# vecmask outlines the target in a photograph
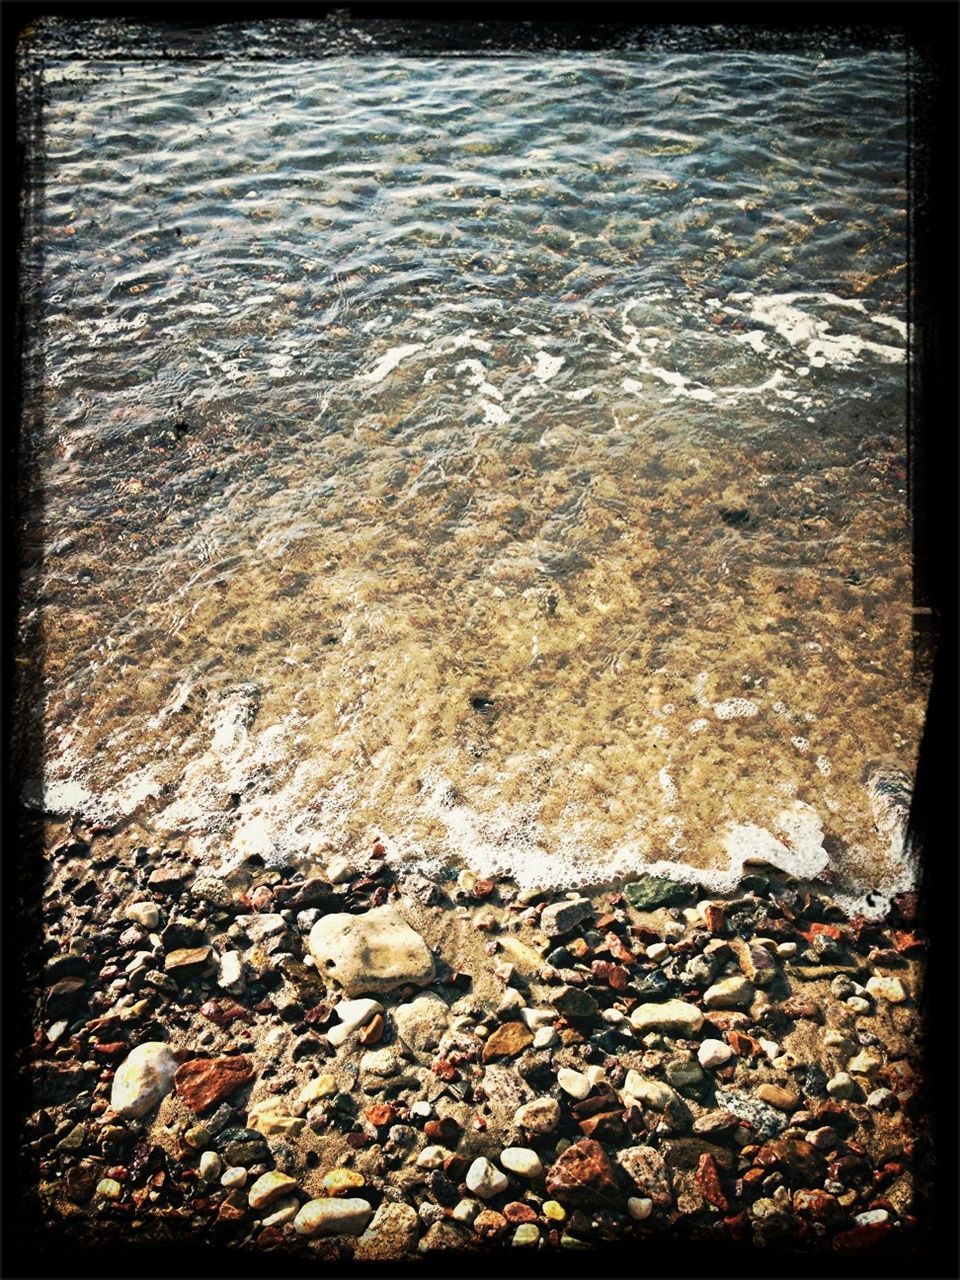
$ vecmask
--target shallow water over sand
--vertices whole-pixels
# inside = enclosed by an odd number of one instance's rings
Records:
[[[49,808],[110,822],[129,815],[163,837],[197,844],[216,864],[249,851],[279,862],[383,838],[396,863],[458,860],[529,883],[593,881],[654,862],[718,876],[757,854],[805,874],[831,867],[841,890],[896,889],[906,870],[896,828],[878,830],[863,772],[872,761],[913,772],[925,693],[911,684],[910,541],[905,492],[905,66],[901,54],[660,54],[483,59],[341,58],[317,61],[52,65],[46,72],[44,188],[31,235],[42,252],[34,452],[44,501],[26,632],[43,634],[45,774],[33,787]]]

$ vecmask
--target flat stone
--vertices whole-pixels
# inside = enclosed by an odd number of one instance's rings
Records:
[[[536,1152],[529,1148],[513,1147],[508,1147],[501,1152],[500,1161],[504,1168],[522,1177],[533,1178],[539,1177],[543,1170],[542,1162]]]
[[[469,1190],[484,1199],[498,1195],[507,1190],[509,1186],[509,1180],[504,1173],[484,1157],[478,1157],[470,1166],[467,1172],[465,1181]]]
[[[175,1071],[174,1087],[178,1096],[195,1112],[202,1113],[224,1099],[253,1078],[254,1073],[252,1061],[243,1055],[214,1058],[197,1058],[184,1063]]]
[[[111,1108],[119,1115],[129,1118],[142,1117],[171,1091],[177,1069],[177,1063],[168,1046],[162,1042],[147,1042],[135,1047],[116,1071],[111,1090]]]
[[[434,960],[422,937],[412,929],[393,906],[383,906],[359,915],[336,913],[322,917],[312,928],[309,938],[309,949],[317,966],[318,973],[339,983],[348,996],[390,991],[402,985],[428,985],[435,976]]]
[[[534,1246],[540,1241],[540,1231],[536,1224],[528,1222],[518,1225],[511,1240],[512,1247],[529,1247]]]
[[[514,1123],[530,1133],[541,1135],[552,1132],[560,1122],[561,1110],[559,1102],[552,1098],[537,1098],[519,1107],[514,1115]]]
[[[268,1172],[257,1178],[250,1188],[248,1195],[248,1203],[251,1209],[259,1210],[287,1195],[297,1191],[298,1187],[297,1181],[285,1173],[276,1170]]]
[[[584,1138],[568,1146],[546,1172],[546,1190],[549,1196],[578,1208],[622,1208],[622,1199],[612,1165],[602,1146],[594,1139]]]
[[[263,1218],[261,1223],[262,1227],[278,1227],[294,1220],[300,1208],[300,1199],[296,1196],[290,1196],[279,1199],[270,1206],[268,1212]]]
[[[556,1009],[565,1017],[575,1021],[595,1018],[600,1011],[596,1001],[586,992],[572,986],[564,986],[558,990],[553,998]]]
[[[341,1196],[346,1192],[354,1191],[365,1186],[365,1177],[357,1170],[339,1167],[330,1171],[323,1177],[322,1186],[328,1196],[337,1197]]]
[[[164,969],[168,972],[175,972],[182,973],[201,969],[207,965],[213,953],[210,946],[178,948],[167,953],[164,960]]]
[[[533,1042],[533,1034],[522,1021],[512,1021],[501,1024],[493,1031],[484,1044],[482,1059],[484,1063],[508,1057],[516,1056]]]
[[[748,979],[738,974],[719,981],[708,988],[703,997],[704,1006],[709,1009],[747,1009],[754,998],[754,987]]]
[[[660,1031],[686,1037],[694,1035],[703,1024],[703,1014],[696,1006],[677,999],[672,999],[661,1003],[646,1003],[638,1005],[631,1013],[630,1023],[640,1036],[650,1031]]]
[[[294,1230],[300,1235],[308,1237],[345,1235],[358,1236],[364,1232],[373,1215],[373,1208],[367,1201],[360,1198],[318,1198],[307,1202],[300,1209],[293,1221]]]
[[[304,1118],[291,1115],[287,1109],[287,1103],[283,1098],[272,1096],[258,1101],[247,1114],[247,1127],[266,1136],[286,1135],[295,1136],[302,1131],[306,1123]]]
[[[542,931],[549,937],[557,937],[569,932],[594,914],[594,906],[590,899],[580,898],[575,900],[568,900],[546,906],[541,914],[539,924]]]
[[[689,900],[693,894],[692,887],[683,883],[652,875],[643,875],[635,881],[624,886],[623,892],[629,904],[638,910],[651,911],[663,906],[672,906]]]
[[[789,1112],[796,1110],[800,1103],[801,1099],[797,1091],[770,1083],[764,1083],[757,1087],[756,1093],[758,1098],[779,1110]]]
[[[408,1204],[388,1201],[384,1201],[377,1210],[372,1220],[358,1241],[354,1257],[357,1262],[398,1261],[413,1248],[419,1234],[420,1224],[416,1211]]]
[[[715,1097],[717,1106],[752,1125],[760,1138],[768,1138],[780,1133],[786,1126],[785,1115],[758,1099],[730,1090],[717,1088]]]

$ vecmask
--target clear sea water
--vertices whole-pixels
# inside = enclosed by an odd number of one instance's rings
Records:
[[[27,252],[34,312],[25,445],[34,471],[23,631],[43,665],[30,690],[42,712],[43,772],[31,784],[47,806],[200,849],[217,866],[252,851],[279,864],[385,841],[396,864],[458,862],[532,882],[579,884],[652,865],[721,880],[757,851],[802,873],[828,866],[840,889],[897,888],[907,874],[899,842],[878,831],[862,773],[872,760],[913,772],[925,692],[911,682],[911,569],[906,487],[906,62],[901,52],[660,51],[456,57],[376,56],[48,61],[29,201]]]

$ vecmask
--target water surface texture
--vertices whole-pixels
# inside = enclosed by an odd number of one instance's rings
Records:
[[[126,816],[221,863],[254,851],[273,863],[384,839],[395,863],[458,861],[532,882],[580,883],[658,863],[720,880],[755,855],[804,873],[829,869],[840,889],[891,891],[906,881],[902,842],[863,780],[872,763],[913,774],[924,692],[911,685],[910,536],[906,502],[906,67],[902,53],[659,52],[617,55],[51,63],[41,124],[44,181],[29,234],[41,256],[36,399],[42,421],[27,440],[43,480],[42,563],[26,619],[42,623],[46,807],[112,823]]]

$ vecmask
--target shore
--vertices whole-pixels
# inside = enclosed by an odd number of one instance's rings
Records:
[[[106,833],[84,839],[62,830],[52,844],[45,887],[42,991],[36,993],[25,1154],[30,1196],[44,1225],[81,1243],[210,1244],[304,1262],[425,1265],[450,1253],[479,1258],[549,1256],[674,1237],[834,1258],[899,1248],[917,1231],[930,1147],[919,1055],[924,946],[912,893],[900,895],[883,922],[848,916],[822,891],[773,873],[745,877],[736,895],[702,897],[695,887],[648,875],[586,894],[529,891],[462,872],[439,881],[401,873],[380,841],[357,858],[337,857],[313,873],[248,864],[225,881],[213,878],[183,854]]]

